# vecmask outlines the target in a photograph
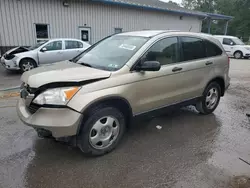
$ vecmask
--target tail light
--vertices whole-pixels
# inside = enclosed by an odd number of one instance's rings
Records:
[[[230,57],[228,55],[228,63],[230,66]]]

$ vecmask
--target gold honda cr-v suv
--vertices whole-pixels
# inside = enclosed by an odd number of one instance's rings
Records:
[[[21,97],[18,102],[17,109],[20,119],[26,124],[34,128],[40,136],[59,139],[66,138],[75,138],[76,144],[84,153],[92,155],[102,155],[114,149],[121,140],[131,119],[153,113],[159,113],[168,108],[194,105],[201,114],[208,114],[214,111],[229,85],[229,59],[218,40],[209,35],[198,33],[171,31],[140,31],[117,34],[103,39],[72,60],[34,69],[23,74],[21,79],[23,83],[21,87]]]

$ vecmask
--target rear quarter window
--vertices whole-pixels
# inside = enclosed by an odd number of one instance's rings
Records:
[[[214,43],[206,40],[205,42],[206,48],[206,53],[207,57],[209,57],[218,56],[222,54],[223,52],[220,47],[219,47]]]

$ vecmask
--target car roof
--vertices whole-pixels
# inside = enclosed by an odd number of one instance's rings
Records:
[[[123,36],[132,36],[149,37],[155,37],[160,36],[158,37],[165,36],[172,36],[170,35],[179,36],[183,36],[196,37],[200,38],[199,37],[204,39],[209,40],[215,43],[219,46],[221,47],[221,44],[217,38],[213,36],[214,35],[204,33],[188,32],[184,32],[176,30],[144,30],[142,31],[126,32],[118,34],[116,35]]]
[[[133,36],[148,37],[152,37],[163,33],[170,32],[176,32],[179,30],[143,30],[141,31],[126,32],[122,33],[121,33],[117,35],[126,36]]]
[[[214,35],[204,33],[190,32],[185,32],[177,30],[144,30],[140,31],[127,32],[121,33],[116,35],[125,36],[135,36],[148,37],[152,37],[163,34],[171,35],[172,34],[177,35],[175,34],[184,35],[190,35],[199,37],[212,38],[213,36]]]
[[[226,35],[214,35],[214,37],[225,38],[236,38],[238,37]]]
[[[55,38],[51,39],[48,39],[48,41],[61,40],[72,40],[84,42],[85,41],[78,40],[80,39],[70,38]]]

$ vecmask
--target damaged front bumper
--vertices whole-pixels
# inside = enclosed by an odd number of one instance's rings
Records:
[[[17,106],[17,112],[20,119],[27,125],[32,127],[37,130],[42,130],[45,132],[51,133],[52,136],[56,138],[72,136],[76,135],[83,116],[82,114],[71,109],[67,108],[47,108],[43,107],[39,108],[36,112],[32,114],[26,107],[24,99],[20,98],[18,101]]]
[[[17,65],[13,60],[7,60],[3,58],[5,57],[2,57],[1,60],[1,64],[8,70],[20,70],[20,67],[18,66]]]

